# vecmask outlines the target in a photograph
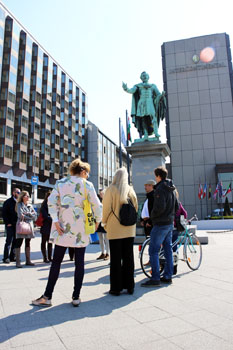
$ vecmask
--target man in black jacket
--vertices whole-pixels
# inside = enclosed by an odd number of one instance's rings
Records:
[[[14,261],[15,260],[14,247],[15,244],[16,230],[17,214],[15,208],[17,199],[20,193],[20,189],[16,188],[14,188],[12,194],[12,196],[4,202],[3,207],[3,218],[6,230],[6,240],[4,248],[3,261],[5,263],[10,263],[10,261]],[[9,256],[9,252],[10,250],[10,254]]]
[[[167,180],[167,170],[163,167],[157,167],[154,172],[155,174],[156,184],[154,192],[154,202],[151,217],[153,227],[150,234],[151,239],[149,248],[150,262],[152,269],[152,278],[144,283],[142,283],[142,287],[148,287],[159,286],[161,282],[168,283],[172,283],[173,264],[172,238],[174,217],[176,208],[178,208],[177,200],[174,192],[175,188],[171,180]],[[162,243],[166,260],[166,263],[163,277],[160,278],[160,274],[159,251]]]

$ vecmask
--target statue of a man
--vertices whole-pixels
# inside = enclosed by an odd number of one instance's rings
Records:
[[[148,83],[149,76],[146,72],[142,72],[140,78],[143,82],[133,86],[130,90],[125,83],[121,83],[123,88],[126,92],[133,94],[132,100],[132,104],[131,113],[132,120],[139,133],[140,137],[143,141],[148,140],[150,135],[155,134],[155,138],[159,140],[160,135],[158,133],[158,129],[160,121],[164,119],[166,110],[166,103],[165,92],[160,93],[156,85]]]

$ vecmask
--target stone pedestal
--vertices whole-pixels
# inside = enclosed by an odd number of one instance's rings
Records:
[[[148,141],[144,142],[133,143],[131,146],[127,147],[127,151],[131,154],[132,158],[132,181],[134,189],[136,193],[145,193],[144,186],[145,182],[150,179],[155,180],[154,169],[159,166],[165,166],[165,158],[170,155],[170,149],[167,144],[163,143],[159,143],[155,141]]]
[[[135,191],[137,195],[139,206],[139,215],[140,215],[146,196],[144,186],[147,180],[155,180],[154,169],[159,166],[165,166],[165,161],[166,157],[170,155],[170,149],[168,145],[164,143],[160,143],[155,141],[147,141],[145,142],[137,142],[132,144],[131,146],[127,147],[127,151],[131,154],[132,158],[132,183]],[[143,234],[143,230],[138,227],[137,232],[137,236]]]

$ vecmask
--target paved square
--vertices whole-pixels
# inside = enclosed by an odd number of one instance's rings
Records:
[[[209,245],[203,245],[203,260],[199,271],[192,272],[184,262],[180,261],[178,268],[178,275],[174,277],[172,285],[155,288],[141,288],[140,284],[145,278],[141,270],[138,257],[138,246],[134,246],[135,254],[135,275],[136,285],[134,295],[123,294],[118,297],[108,295],[109,285],[109,261],[95,261],[99,254],[99,245],[89,245],[87,248],[84,283],[81,293],[82,302],[79,308],[74,308],[71,304],[74,265],[67,253],[61,268],[60,277],[55,288],[52,308],[42,309],[30,305],[31,300],[40,296],[44,292],[50,265],[43,263],[40,248],[40,235],[31,241],[32,260],[36,263],[35,267],[24,266],[20,269],[15,268],[15,264],[0,264],[0,350],[5,349],[41,350],[47,348],[51,350],[70,349],[101,350],[146,350],[207,349],[216,350],[233,349],[233,232],[225,233],[211,233],[201,232],[200,235],[209,235]],[[0,236],[0,252],[3,252],[5,238]],[[23,252],[22,261],[26,260]]]

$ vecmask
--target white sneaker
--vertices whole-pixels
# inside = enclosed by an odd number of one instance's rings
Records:
[[[78,299],[74,299],[72,300],[72,304],[74,307],[78,307],[80,305],[81,301],[81,300],[79,297]]]

